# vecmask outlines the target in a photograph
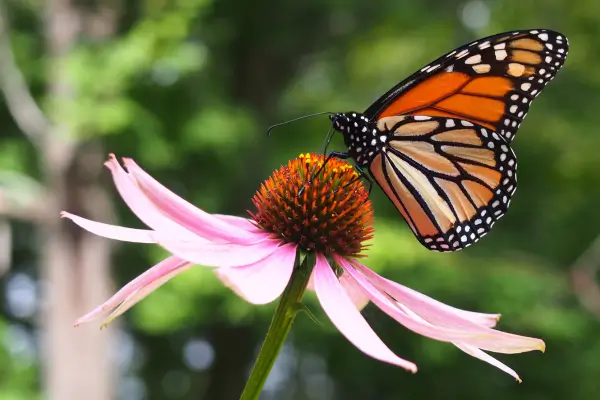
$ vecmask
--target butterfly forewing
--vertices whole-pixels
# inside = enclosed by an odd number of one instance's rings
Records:
[[[469,121],[451,118],[423,116],[395,116],[381,118],[377,127],[389,136],[384,148],[371,162],[369,169],[373,177],[399,210],[420,242],[431,250],[454,251],[467,247],[489,232],[494,223],[503,216],[516,189],[516,159],[506,140],[486,127]]]
[[[509,32],[481,39],[461,47],[437,59],[393,88],[373,104],[364,114],[372,121],[395,115],[416,115],[439,116],[461,119],[478,124],[498,133],[510,143],[526,115],[533,99],[538,96],[548,82],[552,80],[564,63],[568,50],[568,41],[561,33],[543,29]]]

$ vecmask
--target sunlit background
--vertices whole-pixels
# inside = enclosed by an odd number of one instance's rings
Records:
[[[330,123],[324,116],[281,127],[268,140],[264,131],[271,124],[318,111],[360,111],[398,81],[453,47],[485,35],[513,29],[552,28],[570,37],[571,50],[565,67],[536,101],[513,144],[519,159],[519,187],[508,215],[478,244],[454,255],[429,252],[416,241],[390,202],[374,188],[376,234],[366,264],[381,274],[455,306],[477,311],[502,313],[501,329],[544,338],[548,351],[498,357],[520,373],[522,384],[496,369],[468,356],[449,344],[434,342],[409,332],[370,305],[362,313],[395,352],[419,365],[416,376],[364,356],[334,329],[312,295],[306,301],[320,325],[301,314],[265,388],[263,399],[325,400],[338,399],[600,399],[600,239],[600,115],[600,3],[596,0],[471,0],[372,0],[128,0],[2,0],[0,32],[0,317],[0,399],[102,400],[237,399],[267,328],[274,305],[252,307],[221,285],[209,270],[198,267],[178,276],[103,331],[94,323],[74,329],[73,321],[165,255],[157,246],[113,243],[93,236],[57,217],[62,208],[93,219],[135,227],[143,226],[121,202],[102,163],[109,152],[132,157],[174,191],[208,211],[245,216],[253,193],[270,172],[301,152],[318,151]],[[343,148],[339,136],[333,146]]]

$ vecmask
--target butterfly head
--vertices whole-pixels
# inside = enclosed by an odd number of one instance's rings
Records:
[[[334,115],[330,115],[329,117],[333,124],[333,128],[344,135],[344,137],[351,135],[351,134],[355,136],[368,131],[371,125],[368,118],[363,114],[356,112],[348,112],[346,113],[338,113]]]
[[[379,150],[377,141],[380,133],[375,123],[370,121],[368,117],[361,113],[355,112],[349,112],[345,113],[340,113],[330,116],[334,129],[343,135],[345,143],[348,148],[348,152],[356,161],[360,165],[367,165],[375,153]]]

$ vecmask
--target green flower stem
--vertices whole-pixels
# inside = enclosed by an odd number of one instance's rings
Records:
[[[299,249],[296,259],[293,272],[290,280],[280,300],[272,320],[264,342],[241,397],[240,400],[256,400],[260,394],[267,378],[272,368],[290,330],[296,315],[302,307],[298,307],[308,283],[316,261],[313,253],[306,253],[302,255]]]

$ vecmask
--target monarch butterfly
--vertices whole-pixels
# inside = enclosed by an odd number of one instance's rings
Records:
[[[564,35],[549,29],[507,32],[483,38],[458,48],[435,60],[389,90],[363,113],[351,112],[330,115],[334,129],[342,134],[348,149],[346,153],[331,152],[333,156],[353,159],[359,169],[365,168],[398,209],[419,241],[428,249],[436,251],[456,251],[469,246],[488,233],[496,221],[504,215],[516,190],[517,161],[510,145],[532,102],[563,65],[568,51],[568,41]]]

